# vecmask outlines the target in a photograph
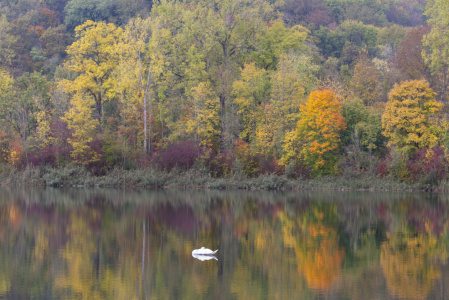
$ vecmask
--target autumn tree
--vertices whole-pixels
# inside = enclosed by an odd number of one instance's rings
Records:
[[[75,30],[77,41],[68,47],[67,51],[69,58],[66,65],[68,69],[77,73],[79,75],[73,80],[65,80],[63,83],[69,93],[77,93],[86,94],[94,100],[94,114],[97,121],[98,132],[102,131],[104,116],[104,103],[116,96],[113,72],[117,66],[117,53],[114,47],[122,33],[122,29],[117,27],[113,24],[108,24],[101,22],[86,21],[83,25],[78,26]]]
[[[317,67],[309,56],[290,53],[282,55],[277,65],[277,69],[270,74],[271,91],[269,101],[263,104],[263,113],[264,115],[263,122],[256,133],[258,149],[264,149],[264,153],[270,156],[280,157],[282,152],[282,144],[285,138],[285,133],[293,131],[296,127],[297,123],[300,118],[299,108],[306,100],[306,95],[316,86],[317,80],[315,76]]]
[[[261,116],[261,103],[265,100],[266,102],[266,71],[257,67],[252,63],[245,66],[242,72],[240,80],[235,81],[233,85],[233,93],[236,97],[234,101],[237,105],[238,109],[237,111],[241,119],[241,123],[240,138],[248,142],[254,141],[257,124]]]
[[[210,87],[210,84],[202,83],[192,89],[193,95],[193,104],[192,115],[187,123],[187,132],[193,132],[196,140],[200,145],[209,147],[215,150],[219,149],[220,118],[219,117],[219,99]]]
[[[92,116],[91,107],[96,103],[91,95],[77,91],[73,96],[70,109],[65,114],[63,120],[68,123],[68,128],[73,131],[72,136],[67,141],[72,145],[73,149],[70,155],[75,162],[77,163],[86,165],[90,163],[96,162],[99,158],[97,154],[92,148],[89,143],[93,141],[97,125],[96,121]]]
[[[403,82],[401,85],[395,85],[388,95],[389,100],[386,105],[382,120],[383,134],[390,139],[388,145],[397,147],[403,154],[410,155],[418,148],[431,147],[437,145],[438,141],[438,127],[435,123],[434,117],[442,110],[443,104],[436,101],[434,92],[429,86],[428,82],[424,80]]]
[[[161,50],[160,41],[167,38],[168,31],[159,29],[160,25],[158,18],[149,18],[145,20],[136,18],[129,21],[124,31],[122,40],[117,46],[120,57],[120,63],[119,67],[116,71],[116,76],[117,88],[120,93],[120,98],[122,102],[123,114],[124,123],[129,125],[127,119],[135,120],[135,112],[136,105],[142,106],[143,112],[143,116],[139,116],[143,122],[143,134],[143,144],[144,152],[148,154],[151,150],[153,110],[152,105],[155,93],[154,89],[156,80],[163,70],[164,59]]]
[[[316,174],[328,174],[334,172],[333,168],[336,161],[336,153],[340,144],[340,132],[346,128],[346,124],[342,112],[342,106],[332,90],[325,89],[313,91],[304,105],[301,105],[301,118],[298,123],[293,139],[299,141],[300,147],[298,155],[313,171]],[[288,163],[288,158],[292,158],[296,155],[288,152],[288,147],[284,147],[285,151],[283,159],[284,164]]]

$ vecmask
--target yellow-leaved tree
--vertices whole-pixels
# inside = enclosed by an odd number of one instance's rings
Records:
[[[443,104],[435,101],[435,94],[429,85],[427,81],[423,80],[405,81],[400,85],[395,85],[388,95],[389,100],[386,105],[382,120],[383,133],[389,140],[388,146],[395,146],[402,153],[406,155],[412,155],[416,149],[421,148],[432,147],[438,144],[438,134],[440,130],[436,123],[435,117],[443,109]]]
[[[71,106],[62,119],[68,124],[68,128],[73,131],[72,136],[68,141],[72,146],[73,150],[71,156],[77,164],[88,164],[97,161],[99,158],[97,153],[90,147],[88,143],[92,142],[93,138],[95,135],[97,125],[97,121],[92,116],[91,108],[95,102],[92,96],[78,92],[74,94],[71,102]]]
[[[68,60],[66,64],[67,69],[76,73],[76,78],[72,80],[63,79],[60,84],[71,97],[71,109],[65,113],[65,120],[74,132],[69,142],[74,147],[71,156],[79,163],[86,164],[99,159],[88,144],[96,136],[92,128],[96,128],[98,133],[102,133],[104,122],[104,102],[116,97],[116,85],[113,73],[118,64],[118,53],[115,48],[122,33],[122,29],[117,27],[113,24],[107,24],[103,22],[94,22],[90,20],[75,28],[77,40],[67,48]]]
[[[263,116],[262,108],[261,104],[265,99],[267,72],[263,69],[257,67],[254,62],[250,64],[246,64],[242,70],[241,76],[240,80],[235,81],[233,85],[233,94],[236,98],[235,99],[238,109],[237,111],[240,117],[241,126],[240,137],[243,141],[251,142],[255,139],[257,127]]]
[[[143,138],[143,148],[146,154],[151,152],[153,129],[152,131],[153,111],[153,101],[157,79],[163,70],[164,62],[163,51],[160,42],[168,39],[169,33],[161,27],[161,20],[155,17],[151,17],[146,19],[135,18],[130,20],[126,26],[121,41],[117,44],[117,48],[120,62],[115,74],[117,85],[117,90],[120,94],[119,100],[122,108],[122,119],[124,120],[122,128],[122,133],[127,132],[137,132],[136,136]],[[143,110],[142,114],[139,112]]]
[[[220,104],[218,96],[212,91],[210,84],[201,82],[197,87],[192,88],[193,98],[193,104],[192,115],[187,122],[187,132],[192,132],[195,134],[195,138],[201,145],[209,147],[215,150],[219,150],[220,126],[220,118],[219,114],[220,110]]]
[[[312,91],[306,103],[300,106],[301,118],[298,122],[295,133],[287,133],[284,148],[284,154],[280,162],[285,165],[296,160],[300,160],[311,169],[314,174],[330,174],[334,172],[334,166],[337,159],[337,152],[340,145],[340,132],[346,128],[345,118],[342,115],[342,106],[333,91],[328,89]]]
[[[64,80],[64,85],[68,93],[80,93],[89,95],[94,101],[93,112],[97,121],[98,130],[100,133],[103,125],[104,114],[103,110],[104,102],[109,100],[115,96],[115,85],[113,73],[118,64],[118,54],[115,47],[121,35],[123,30],[111,23],[107,24],[104,22],[95,22],[90,20],[75,28],[75,32],[77,40],[67,48],[68,60],[66,66],[69,70],[76,72],[78,76],[73,80]]]

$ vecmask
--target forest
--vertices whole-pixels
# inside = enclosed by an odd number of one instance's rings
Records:
[[[76,166],[96,177],[117,170],[157,169],[162,171],[199,169],[214,178],[239,175],[248,179],[270,174],[294,178],[319,178],[323,176],[358,176],[362,174],[431,186],[447,180],[449,164],[448,68],[449,64],[449,0],[165,0],[8,0],[0,2],[0,173],[43,167],[58,169]]]

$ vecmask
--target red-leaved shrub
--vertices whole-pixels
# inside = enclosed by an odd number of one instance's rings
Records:
[[[430,149],[418,149],[413,156],[409,159],[407,163],[407,167],[413,180],[416,181],[427,176],[432,176],[436,177],[435,179],[441,180],[446,178],[447,172],[447,161],[444,154],[444,151],[441,147],[437,146]]]
[[[186,170],[192,167],[197,160],[201,157],[203,149],[196,143],[192,141],[181,141],[175,143],[169,144],[166,149],[158,152],[154,155],[152,159],[152,163],[156,165],[161,169],[169,171],[176,167],[182,170]]]

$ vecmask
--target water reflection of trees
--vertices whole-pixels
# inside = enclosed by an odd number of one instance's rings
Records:
[[[159,191],[85,190],[30,190],[0,189],[0,295],[6,298],[157,299],[194,299],[203,298],[226,299],[314,299],[318,293],[323,298],[358,298],[368,293],[375,298],[403,297],[420,299],[434,295],[445,279],[448,238],[448,202],[444,199],[420,199],[418,195],[399,194],[390,198],[385,194],[312,193],[264,193]],[[219,248],[218,261],[202,262],[192,259],[191,250],[202,245]]]

